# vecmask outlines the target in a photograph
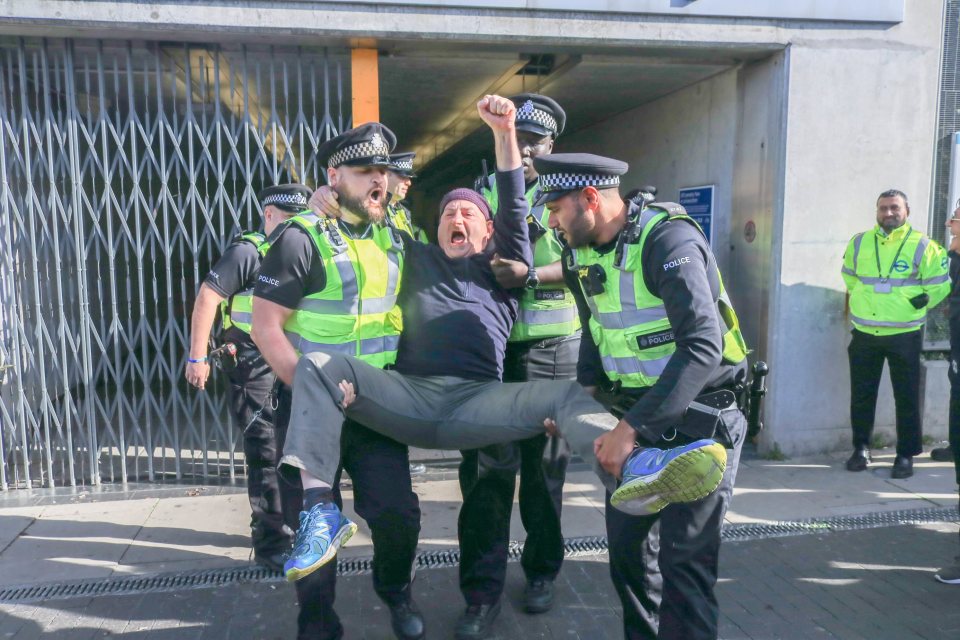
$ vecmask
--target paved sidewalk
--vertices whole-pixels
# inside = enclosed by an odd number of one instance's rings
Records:
[[[722,638],[960,638],[960,588],[934,583],[931,572],[960,552],[956,523],[938,522],[725,543],[721,568]],[[166,485],[82,492],[37,492],[0,496],[0,588],[27,583],[50,584],[64,581],[248,566],[248,507],[241,487],[191,487]],[[0,638],[89,638],[119,635],[142,638],[292,638],[295,634],[294,589],[280,580],[172,592],[74,598],[21,604],[0,602]],[[900,481],[888,478],[894,452],[880,452],[872,470],[854,475],[843,470],[841,455],[782,461],[744,460],[728,522],[733,525],[855,515],[958,505],[952,466],[919,457],[914,478]],[[500,638],[621,638],[618,603],[609,581],[605,554],[568,559],[561,574],[558,607],[546,616],[530,616],[506,605],[496,626]],[[456,548],[456,515],[460,499],[453,470],[434,469],[416,482],[424,514],[421,552]],[[388,613],[372,593],[369,574],[340,578],[337,607],[351,631],[347,638],[390,638]],[[428,603],[429,637],[450,637],[453,622],[462,608],[454,568],[421,570],[414,588],[420,603]],[[590,472],[580,469],[571,474],[565,490],[564,534],[568,537],[603,536],[602,491]],[[370,556],[369,537],[364,529],[343,552],[344,559]],[[523,572],[514,564],[510,565],[507,604],[519,601]],[[513,539],[524,538],[518,517],[514,517]]]

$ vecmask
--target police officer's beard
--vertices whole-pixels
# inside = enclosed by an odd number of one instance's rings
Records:
[[[374,223],[379,223],[383,221],[385,217],[384,201],[385,193],[381,193],[380,206],[375,208],[368,207],[365,202],[366,196],[358,198],[349,193],[345,191],[338,191],[338,198],[339,206],[347,211],[352,213],[366,221]]]

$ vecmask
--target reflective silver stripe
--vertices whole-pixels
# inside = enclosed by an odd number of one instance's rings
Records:
[[[336,353],[351,356],[356,355],[356,341],[337,344],[320,343],[310,341],[293,332],[285,331],[285,335],[295,349],[304,354],[319,352]]]
[[[252,323],[252,313],[244,311],[234,311],[230,313],[231,321],[235,324],[242,323],[248,325]]]
[[[914,255],[913,262],[913,268],[912,275],[919,276],[919,267],[922,262],[923,256],[930,242],[929,238],[922,235]]]
[[[571,322],[575,320],[577,312],[575,307],[571,306],[557,309],[543,310],[536,310],[522,309],[520,310],[517,322],[532,325],[545,325]]]
[[[856,277],[856,273],[855,271],[844,266],[841,270],[842,273],[848,275]]]
[[[941,284],[949,281],[950,279],[949,274],[944,274],[931,278],[925,279],[918,281],[924,285],[932,285]]]
[[[620,271],[620,305],[622,310],[631,309],[636,309],[636,293],[634,287],[635,283],[634,279],[635,275],[633,271]]]
[[[348,301],[356,301],[359,297],[359,291],[356,273],[352,262],[348,252],[346,251],[334,255],[332,259],[340,275],[341,283],[342,299]]]
[[[303,354],[318,352],[335,353],[350,356],[358,355],[357,341],[336,344],[313,342],[293,332],[285,331],[285,335],[294,347]],[[364,339],[360,342],[359,355],[372,355],[380,353],[396,351],[399,343],[399,336],[384,336],[384,337]]]
[[[866,326],[897,328],[906,328],[919,327],[923,325],[925,321],[925,318],[906,322],[897,322],[870,320],[851,315],[851,318],[854,323]]]
[[[377,338],[371,338],[362,340],[360,346],[360,355],[372,355],[381,353],[397,351],[399,343],[399,336],[390,335]]]
[[[633,375],[640,374],[649,377],[659,377],[662,373],[673,354],[656,359],[650,360],[642,360],[636,357],[624,357],[602,356],[601,360],[605,371],[614,371],[621,375]]]
[[[395,297],[398,292],[400,276],[400,257],[398,253],[390,251],[387,256],[389,262],[388,267],[388,278],[386,290],[386,295]]]
[[[319,314],[334,315],[357,315],[359,311],[358,301],[354,298],[343,300],[327,300],[311,298],[304,298],[298,304],[297,309],[311,312]]]
[[[611,330],[621,330],[647,323],[657,322],[667,318],[665,308],[661,305],[643,309],[630,309],[619,312],[610,312],[599,314],[594,313],[594,317],[603,328]]]
[[[858,267],[858,258],[859,254],[864,233],[861,232],[854,237],[854,244],[853,267],[854,271],[857,271]]]
[[[890,278],[885,280],[878,277],[857,276],[860,282],[866,285],[872,285],[886,283],[893,287],[912,286],[918,286],[924,283],[918,278]]]
[[[362,315],[378,313],[385,313],[391,310],[397,303],[397,295],[390,295],[385,297],[364,299],[361,301]]]

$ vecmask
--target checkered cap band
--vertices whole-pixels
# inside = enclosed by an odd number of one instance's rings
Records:
[[[379,134],[375,134],[370,140],[343,148],[331,155],[328,161],[328,167],[335,168],[346,162],[361,158],[384,156],[389,156],[390,150],[386,143]]]
[[[556,119],[551,115],[545,111],[536,108],[534,104],[531,100],[526,100],[516,112],[516,121],[528,121],[533,122],[553,132],[557,132],[558,128]]]
[[[599,187],[611,187],[620,185],[620,176],[588,174],[560,173],[540,174],[540,188],[545,193],[581,189],[588,186]]]
[[[391,161],[391,168],[401,171],[413,171],[413,159],[412,158],[396,161]]]
[[[263,206],[274,205],[290,205],[302,207],[306,207],[308,203],[307,199],[303,194],[297,193],[292,194],[274,194],[266,197],[262,203]]]

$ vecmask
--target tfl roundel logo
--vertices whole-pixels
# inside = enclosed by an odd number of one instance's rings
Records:
[[[896,272],[902,273],[908,270],[909,266],[908,262],[904,260],[900,259],[894,263],[893,267]]]

